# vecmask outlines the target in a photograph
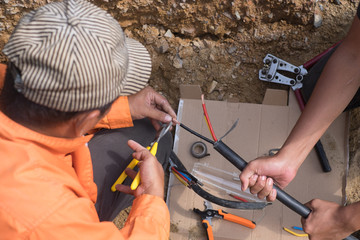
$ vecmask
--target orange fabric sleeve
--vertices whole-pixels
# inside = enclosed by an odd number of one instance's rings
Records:
[[[128,219],[125,225],[121,230],[117,229],[114,223],[105,221],[100,223],[94,206],[88,199],[81,198],[69,200],[39,224],[35,229],[31,229],[29,239],[33,240],[44,239],[52,239],[54,240],[67,239],[118,240],[132,239],[133,240],[153,239],[160,240],[168,240],[170,231],[170,220],[168,208],[163,199],[158,197],[145,194],[135,199]]]
[[[120,230],[125,238],[144,239],[151,239],[168,240],[170,232],[170,216],[168,208],[164,200],[160,197],[144,194],[134,199],[133,203],[132,208],[126,222],[124,227]]]
[[[121,96],[113,103],[110,110],[108,114],[96,124],[94,128],[97,129],[102,128],[111,129],[128,127],[132,127],[133,125],[128,100],[129,99],[125,96]]]

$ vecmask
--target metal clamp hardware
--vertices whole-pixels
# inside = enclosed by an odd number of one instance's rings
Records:
[[[263,81],[272,82],[278,83],[286,85],[291,86],[293,90],[302,88],[302,83],[303,77],[309,72],[302,66],[296,66],[285,61],[277,57],[270,54],[267,54],[263,60],[264,66],[259,72],[259,79]],[[291,75],[294,77],[289,77],[284,75],[285,74]],[[283,74],[279,72],[285,73]]]

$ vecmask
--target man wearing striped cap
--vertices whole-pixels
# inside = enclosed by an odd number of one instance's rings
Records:
[[[161,164],[165,166],[171,150],[172,139],[169,133],[160,141],[156,159],[143,146],[147,145],[155,138],[156,132],[160,127],[159,123],[177,122],[175,113],[165,98],[146,85],[151,72],[151,59],[145,47],[136,41],[125,37],[119,23],[103,10],[83,0],[70,0],[48,4],[27,14],[20,21],[3,50],[9,61],[8,66],[0,65],[0,82],[2,89],[0,97],[0,185],[0,239],[168,239],[170,226],[169,213],[164,200],[164,173]],[[133,151],[135,157],[140,160],[141,183],[135,192],[124,186],[117,186],[118,191],[114,193],[109,189],[131,160]],[[111,221],[124,208],[132,204],[132,208],[124,228],[119,231]]]

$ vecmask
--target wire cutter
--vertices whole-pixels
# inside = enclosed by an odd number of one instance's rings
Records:
[[[156,156],[157,151],[158,147],[158,143],[163,136],[168,132],[172,125],[172,122],[168,123],[170,124],[164,126],[160,132],[160,133],[156,140],[151,143],[147,148],[153,156]],[[119,184],[122,184],[128,175],[125,173],[125,169],[122,173],[112,186],[111,189],[111,191],[115,192],[116,190],[115,186]],[[131,185],[131,189],[134,190],[137,188],[140,183],[140,172],[138,172]],[[139,162],[138,160],[134,158],[129,164],[127,167],[128,168],[133,169]]]
[[[196,208],[193,209],[194,212],[200,215],[202,221],[202,225],[203,225],[206,231],[208,240],[214,240],[212,229],[212,225],[211,220],[214,217],[224,219],[232,222],[237,223],[249,228],[254,229],[256,226],[255,222],[249,220],[232,214],[226,212],[221,210],[214,210],[212,207],[211,203],[207,201],[204,201],[205,210],[203,211],[200,210]]]

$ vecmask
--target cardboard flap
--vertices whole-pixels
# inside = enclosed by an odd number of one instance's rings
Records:
[[[288,106],[288,91],[275,89],[266,89],[265,95],[263,100],[262,104],[267,105]]]

